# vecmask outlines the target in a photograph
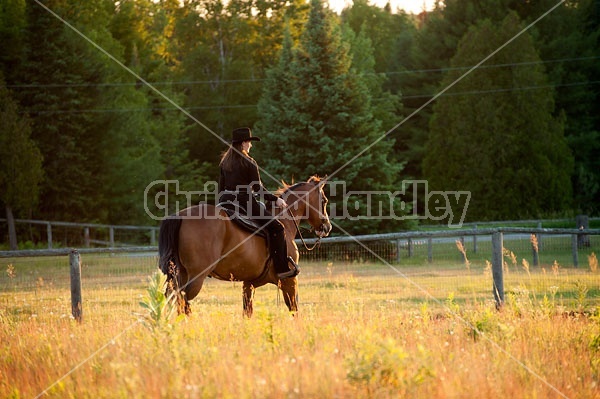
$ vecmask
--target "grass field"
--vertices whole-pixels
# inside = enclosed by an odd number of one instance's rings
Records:
[[[473,261],[467,268],[464,263],[445,261],[390,266],[371,262],[323,262],[304,264],[300,280],[300,312],[292,318],[273,285],[256,290],[254,318],[242,318],[241,283],[208,280],[198,299],[192,302],[192,317],[178,318],[150,312],[139,303],[162,305],[161,290],[149,280],[157,264],[153,257],[104,256],[84,255],[82,264],[83,286],[83,323],[71,319],[67,258],[3,259],[0,288],[0,397],[5,398],[160,398],[492,398],[600,398],[600,272],[582,256],[579,269],[549,263],[526,269],[520,261],[513,264],[508,253],[505,274],[506,303],[501,311],[495,311],[490,271],[484,262]]]

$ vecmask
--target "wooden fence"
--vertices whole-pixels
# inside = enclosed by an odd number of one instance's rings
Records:
[[[156,246],[156,239],[159,227],[155,226],[112,225],[89,223],[79,223],[55,221],[29,220],[27,219],[15,219],[15,224],[35,225],[45,227],[45,235],[48,249],[53,249],[55,241],[54,234],[57,228],[70,229],[75,233],[70,235],[71,243],[66,240],[58,240],[61,246],[74,245],[89,248],[93,246],[102,246],[112,248],[119,246],[131,246],[130,241],[116,240],[117,232],[124,231],[139,232],[143,233],[143,240],[146,240],[146,244],[152,246]],[[6,222],[6,219],[0,218],[0,222]],[[97,234],[90,234],[95,231]],[[101,231],[102,235],[97,233]]]
[[[146,245],[155,246],[159,226],[153,226],[115,225],[103,224],[19,219],[15,219],[15,223],[23,230],[27,230],[28,234],[21,234],[21,240],[25,239],[27,235],[32,235],[30,231],[33,226],[37,226],[35,234],[36,242],[45,242],[48,250],[57,247],[76,247],[80,248],[103,247],[109,248]],[[584,215],[580,215],[575,219],[535,220],[527,220],[500,222],[489,222],[467,223],[463,224],[463,229],[467,227],[468,231],[481,229],[482,235],[486,235],[488,230],[501,223],[505,226],[518,225],[536,225],[538,229],[542,229],[543,224],[567,224],[574,223],[579,229],[582,225],[588,229],[590,221],[597,222],[600,218],[589,218]],[[126,232],[136,233],[136,237],[127,236]],[[0,218],[0,223],[6,223],[6,219]],[[439,233],[439,228],[431,233]],[[414,238],[420,237],[412,232]],[[447,231],[454,232],[458,230],[451,229]],[[368,241],[372,241],[372,238],[364,238]],[[366,237],[376,237],[374,236],[362,236]],[[404,236],[400,235],[399,240]]]
[[[529,237],[535,267],[540,251],[543,251],[545,239],[552,236],[558,236],[569,240],[573,267],[579,267],[579,250],[583,247],[600,247],[600,240],[590,240],[590,236],[600,236],[600,229],[539,229],[517,228],[492,228],[487,229],[453,230],[429,232],[404,232],[398,233],[325,238],[321,240],[322,248],[337,245],[353,245],[361,247],[375,259],[387,263],[401,263],[405,261],[401,254],[405,254],[408,259],[414,256],[414,246],[423,243],[427,246],[427,262],[434,262],[434,246],[443,242],[450,243],[459,242],[464,244],[468,239],[473,243],[472,249],[475,254],[478,250],[478,239],[491,241],[491,250],[485,255],[491,259],[493,280],[490,289],[498,309],[504,304],[504,278],[503,274],[505,242],[504,235],[525,237]],[[84,248],[76,249],[64,248],[37,250],[0,251],[0,257],[22,257],[68,255],[70,267],[72,314],[77,320],[81,320],[83,312],[81,297],[81,254],[92,253],[128,253],[139,252],[156,253],[157,246],[140,246],[142,247]],[[375,242],[384,242],[395,248],[395,258],[386,259],[370,248],[369,244]],[[302,253],[304,259],[310,256],[298,239],[296,242]],[[305,242],[310,245],[314,243],[316,239],[309,239]],[[462,253],[466,262],[466,251]]]

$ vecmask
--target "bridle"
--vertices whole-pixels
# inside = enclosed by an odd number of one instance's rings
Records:
[[[313,246],[309,247],[305,240],[303,236],[299,225],[294,215],[291,211],[289,207],[286,209],[293,221],[296,228],[297,233],[299,234],[301,241],[304,247],[307,251],[311,251],[320,246],[321,241],[322,237],[318,235],[315,243]],[[319,204],[320,207],[323,207],[323,204]]]
[[[303,245],[307,251],[311,251],[315,249],[318,245],[320,247],[321,238],[323,237],[319,236],[318,236],[316,241],[314,245],[311,247],[308,246],[303,236],[298,223],[297,222],[294,216],[288,208],[287,210],[291,217],[293,221],[300,238]]]

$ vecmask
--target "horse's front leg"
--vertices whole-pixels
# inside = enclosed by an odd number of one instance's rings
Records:
[[[243,309],[244,315],[250,318],[253,313],[253,298],[255,289],[252,284],[248,282],[243,282]]]
[[[297,277],[284,279],[279,281],[279,287],[283,294],[284,300],[290,312],[295,314],[298,310],[298,282]]]

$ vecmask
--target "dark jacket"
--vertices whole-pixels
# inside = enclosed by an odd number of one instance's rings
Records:
[[[225,171],[221,166],[219,185],[219,189],[222,194],[224,190],[231,191],[244,192],[250,194],[257,194],[268,201],[276,201],[278,197],[268,191],[263,185],[260,178],[259,169],[255,160],[248,156],[244,156],[238,168],[231,171]]]

